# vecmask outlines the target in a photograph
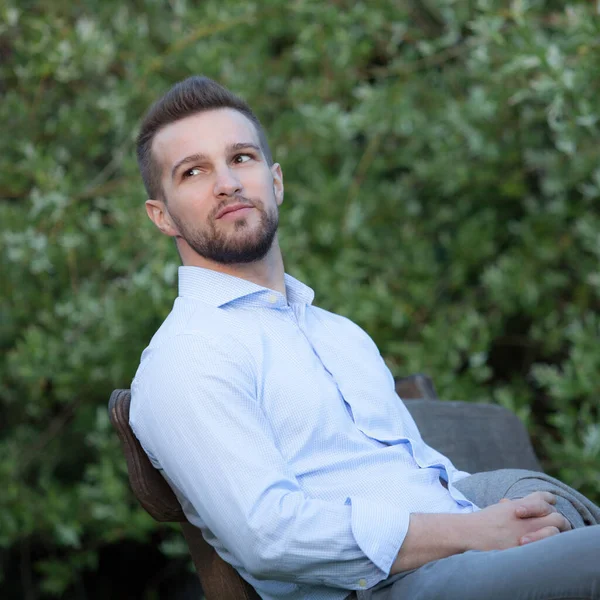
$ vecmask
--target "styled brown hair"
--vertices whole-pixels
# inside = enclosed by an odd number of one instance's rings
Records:
[[[272,156],[265,133],[259,121],[246,102],[216,82],[204,76],[192,76],[174,85],[171,89],[152,105],[144,117],[137,140],[137,157],[141,176],[149,198],[166,200],[161,183],[161,168],[152,154],[152,145],[155,135],[167,125],[198,113],[214,109],[229,108],[239,111],[253,123],[257,132],[261,149],[268,164],[273,165]]]

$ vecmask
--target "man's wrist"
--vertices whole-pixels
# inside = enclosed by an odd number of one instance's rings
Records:
[[[408,532],[397,557],[392,566],[390,575],[419,567],[429,562],[450,556],[474,548],[475,544],[474,538],[477,534],[477,520],[470,518],[474,514],[429,514],[416,513],[411,514]]]

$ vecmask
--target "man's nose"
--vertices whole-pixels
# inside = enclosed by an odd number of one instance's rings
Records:
[[[233,171],[229,168],[223,168],[217,172],[214,192],[216,196],[232,196],[238,194],[242,191],[242,185],[239,179]]]

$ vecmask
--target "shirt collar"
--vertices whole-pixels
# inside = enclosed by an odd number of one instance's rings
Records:
[[[179,296],[195,298],[216,307],[220,307],[245,297],[254,296],[253,300],[270,307],[282,306],[288,304],[311,304],[314,298],[314,290],[288,274],[284,275],[287,299],[280,293],[240,278],[201,267],[182,266],[178,268],[179,284]]]

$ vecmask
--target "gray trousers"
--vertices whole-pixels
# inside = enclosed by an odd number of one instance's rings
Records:
[[[429,563],[419,568],[390,577],[369,590],[357,593],[358,600],[537,600],[600,599],[600,525],[585,526],[584,521],[564,498],[558,496],[556,507],[571,523],[574,529],[527,545],[505,550],[489,551],[470,551]],[[470,500],[482,508],[503,498],[517,499],[539,489],[531,479],[509,486],[501,471],[476,474],[461,481],[456,486]],[[546,483],[542,489],[553,491]]]

